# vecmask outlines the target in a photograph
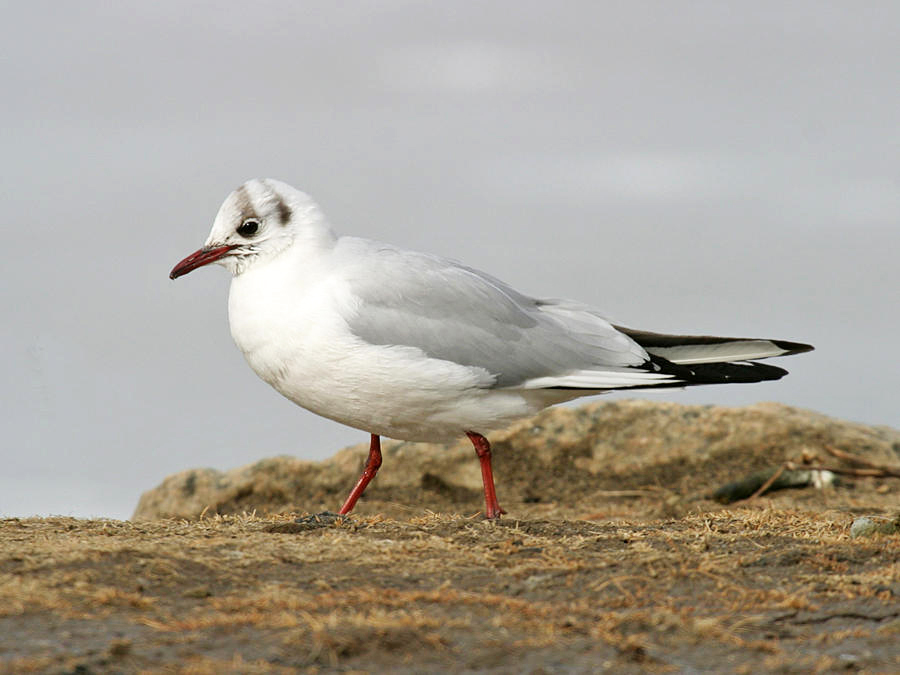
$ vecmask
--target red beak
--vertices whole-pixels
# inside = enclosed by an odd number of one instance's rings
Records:
[[[236,247],[233,245],[222,246],[209,248],[202,248],[188,256],[174,266],[169,275],[170,279],[175,279],[190,272],[195,269],[213,262],[219,259]]]

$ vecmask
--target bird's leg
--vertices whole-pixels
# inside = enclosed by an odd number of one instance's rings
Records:
[[[340,510],[338,515],[346,515],[353,509],[358,499],[362,495],[370,481],[374,478],[378,470],[382,463],[382,459],[380,443],[380,436],[372,433],[368,458],[364,469],[355,486],[347,498]]]
[[[485,496],[486,510],[485,514],[487,519],[495,519],[499,518],[501,514],[506,513],[500,506],[497,499],[492,472],[491,459],[491,446],[487,439],[483,436],[475,432],[467,431],[466,433],[473,445],[480,462]]]

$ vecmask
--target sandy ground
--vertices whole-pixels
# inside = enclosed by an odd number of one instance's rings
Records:
[[[724,507],[707,497],[726,477],[738,477],[781,458],[764,442],[698,455],[632,454],[587,480],[600,451],[561,444],[561,452],[575,454],[547,477],[537,464],[523,466],[500,441],[497,464],[499,495],[509,514],[498,523],[481,520],[479,493],[422,474],[417,488],[388,477],[360,502],[358,515],[346,522],[313,527],[297,522],[298,513],[277,513],[271,492],[254,515],[236,513],[128,522],[58,518],[0,520],[0,671],[9,673],[178,672],[192,673],[343,672],[635,673],[640,672],[900,672],[900,534],[851,538],[850,525],[859,514],[892,519],[897,513],[900,480],[856,477],[826,489],[786,490]],[[340,501],[343,484],[358,470],[359,451],[355,461],[317,487],[310,511]],[[892,454],[895,432],[881,429],[855,443]],[[402,448],[385,458],[398,475]],[[240,489],[241,504],[250,504],[247,489]]]
[[[461,516],[435,515],[404,521],[364,518],[316,529],[300,527],[293,517],[218,517],[197,522],[160,521],[140,523],[63,519],[6,520],[0,528],[0,666],[4,672],[305,672],[342,671],[381,672],[759,672],[900,672],[900,537],[849,538],[850,515],[837,510],[803,511],[762,504],[649,522],[506,519],[498,524]]]

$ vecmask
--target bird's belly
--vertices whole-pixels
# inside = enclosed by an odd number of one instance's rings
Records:
[[[306,409],[349,426],[393,438],[414,441],[442,441],[459,436],[467,430],[486,431],[504,426],[515,419],[532,414],[538,410],[518,393],[485,388],[465,369],[455,364],[427,361],[414,366],[392,356],[389,363],[373,368],[379,359],[376,350],[369,348],[367,357],[340,359],[336,361],[300,359],[293,361],[287,377],[272,383],[279,392]]]
[[[287,350],[277,344],[259,344],[254,350],[243,350],[248,362],[258,375],[291,401],[315,413],[352,427],[393,438],[414,441],[441,441],[453,439],[468,430],[486,432],[503,426],[516,419],[533,414],[542,407],[517,391],[489,389],[491,377],[474,369],[445,361],[429,359],[413,348],[352,344],[326,343],[317,339],[315,350],[303,347],[302,340],[293,341],[293,349]]]
[[[483,432],[503,426],[514,420],[534,413],[544,406],[520,392],[492,388],[496,378],[483,369],[428,357],[415,347],[370,344],[353,335],[329,298],[309,292],[290,314],[271,292],[267,295],[245,283],[235,288],[234,281],[228,307],[232,336],[251,367],[263,379],[291,401],[319,415],[368,432],[410,441],[438,441],[451,439],[469,430]]]

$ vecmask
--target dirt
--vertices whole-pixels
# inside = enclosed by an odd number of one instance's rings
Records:
[[[900,480],[849,477],[828,488],[788,490],[723,507],[707,497],[721,482],[757,470],[780,458],[766,436],[733,445],[707,437],[702,454],[642,454],[637,440],[615,459],[596,443],[590,452],[577,449],[567,432],[556,433],[567,462],[545,449],[522,461],[502,433],[497,444],[498,493],[509,513],[499,522],[485,522],[477,512],[482,505],[465,478],[436,474],[416,487],[401,476],[384,480],[350,520],[311,527],[297,517],[341,499],[317,483],[319,500],[295,513],[276,513],[272,494],[259,502],[257,513],[206,514],[201,518],[118,521],[57,518],[0,520],[0,673],[182,672],[186,673],[341,672],[637,673],[642,672],[900,672],[900,534],[851,538],[850,525],[857,515],[888,518],[896,516]],[[359,460],[355,449],[339,462],[353,476]],[[402,471],[403,446],[390,455],[396,474]],[[327,462],[329,480],[338,486],[346,477]],[[890,451],[896,431],[874,431]],[[591,414],[581,424],[597,424]]]
[[[722,485],[802,456],[819,456],[820,463],[832,460],[822,448],[831,445],[885,464],[900,464],[900,430],[852,423],[784,405],[767,403],[739,408],[682,405],[641,400],[592,403],[578,408],[554,408],[490,436],[498,495],[502,506],[518,518],[589,519],[680,516],[706,507],[712,492]],[[141,497],[134,519],[173,517],[193,519],[202,515],[270,514],[337,510],[358,477],[368,454],[368,442],[343,450],[324,462],[308,462],[284,455],[223,472],[208,468],[188,470],[171,476]],[[406,519],[436,512],[472,515],[484,508],[481,473],[471,444],[464,437],[454,444],[419,444],[383,441],[384,465],[356,508],[356,514]],[[870,497],[887,507],[897,499],[875,493]],[[801,505],[806,493],[794,493],[793,498]],[[639,491],[630,498],[621,496],[622,491]],[[842,498],[852,499],[853,492],[841,491]]]

